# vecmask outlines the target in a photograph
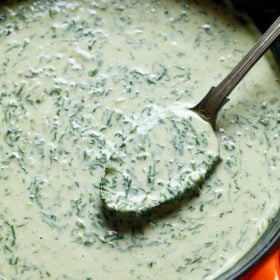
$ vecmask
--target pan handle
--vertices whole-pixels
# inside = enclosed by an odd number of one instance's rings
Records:
[[[262,262],[254,269],[241,280],[280,280],[280,248],[278,248],[278,249]]]

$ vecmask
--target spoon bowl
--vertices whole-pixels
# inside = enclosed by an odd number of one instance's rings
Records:
[[[219,161],[218,142],[209,123],[203,120],[194,112],[186,108],[186,106],[175,106],[164,109],[165,110],[142,123],[133,129],[120,148],[112,155],[101,182],[101,197],[108,207],[119,212],[134,212],[140,214],[158,206],[186,196],[193,196],[199,194],[200,186],[205,180],[211,171]]]

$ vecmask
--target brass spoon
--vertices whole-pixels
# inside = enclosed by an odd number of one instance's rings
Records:
[[[161,206],[171,203],[175,203],[183,197],[191,197],[198,194],[201,186],[209,174],[211,174],[219,161],[219,145],[215,134],[217,114],[229,99],[229,94],[280,34],[280,18],[279,16],[248,53],[217,87],[212,87],[206,95],[196,106],[189,108],[184,105],[177,105],[171,106],[159,113],[148,118],[132,129],[130,133],[119,148],[112,155],[100,183],[100,195],[104,206],[110,210],[125,213],[143,214]]]

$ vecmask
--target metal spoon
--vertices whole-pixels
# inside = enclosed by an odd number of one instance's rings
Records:
[[[280,18],[279,16],[248,53],[217,87],[212,87],[203,99],[195,106],[187,109],[185,105],[176,105],[170,106],[163,111],[150,117],[132,129],[122,145],[112,155],[100,183],[100,191],[101,199],[106,208],[117,212],[141,214],[170,203],[175,203],[183,197],[191,197],[198,194],[201,186],[220,160],[218,143],[215,133],[217,116],[222,107],[229,101],[228,96],[238,83],[265,52],[280,34]]]

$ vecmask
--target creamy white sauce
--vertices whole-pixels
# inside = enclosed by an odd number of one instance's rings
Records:
[[[7,279],[212,279],[233,265],[258,239],[279,208],[280,198],[279,157],[279,76],[272,58],[269,54],[259,61],[233,93],[230,102],[223,109],[218,118],[220,151],[223,161],[205,184],[199,197],[183,204],[179,209],[162,218],[153,220],[147,225],[126,231],[119,231],[107,222],[101,209],[99,183],[107,159],[134,123],[176,102],[196,104],[207,91],[221,80],[255,42],[259,35],[251,24],[243,25],[233,16],[230,9],[203,1],[176,2],[168,1],[97,1],[30,1],[4,5],[0,13],[0,149],[1,153],[0,192],[0,278]]]

